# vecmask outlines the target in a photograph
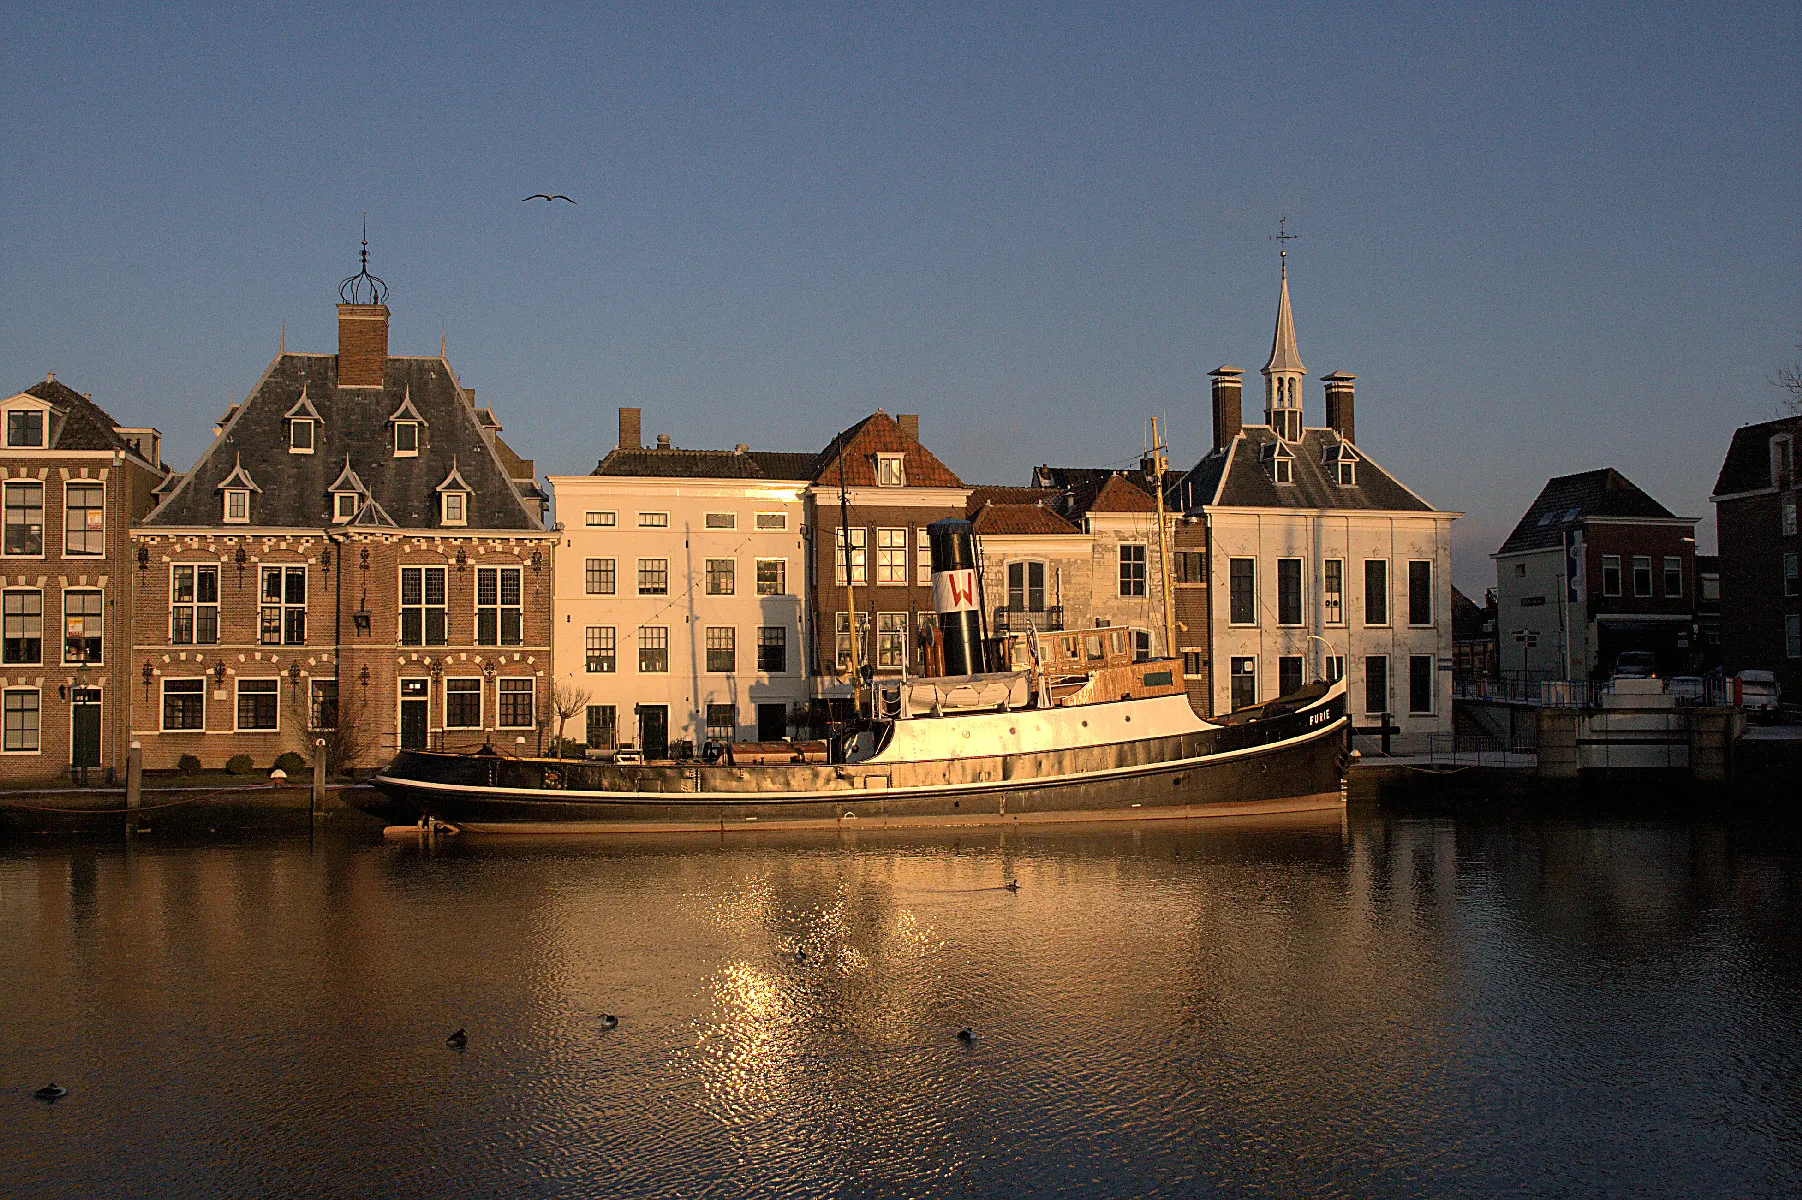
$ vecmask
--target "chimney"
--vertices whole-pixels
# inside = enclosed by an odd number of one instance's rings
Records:
[[[1209,373],[1212,380],[1213,445],[1217,450],[1228,446],[1242,429],[1242,371],[1227,363]]]
[[[1354,401],[1354,385],[1355,375],[1340,371],[1322,377],[1325,388],[1326,422],[1329,427],[1336,431],[1345,442],[1355,444]]]
[[[341,303],[337,306],[339,327],[338,386],[353,388],[367,387],[378,388],[383,385],[389,342],[389,310],[385,304],[357,304]]]
[[[619,419],[618,448],[624,450],[636,450],[642,448],[641,435],[641,409],[635,407],[631,408],[621,407],[619,411]]]
[[[919,442],[919,414],[898,414],[897,420],[902,430],[912,441]]]
[[[672,449],[672,445],[671,436],[667,434],[659,434],[657,437],[657,450],[668,450]]]

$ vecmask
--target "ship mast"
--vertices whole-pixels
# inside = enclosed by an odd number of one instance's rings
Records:
[[[1151,419],[1151,454],[1153,463],[1157,508],[1161,595],[1163,605],[1167,656],[1173,659],[1177,657],[1166,515],[1164,498],[1165,490],[1164,481],[1167,447],[1160,442],[1157,419],[1154,415]]]
[[[854,577],[852,565],[852,542],[848,520],[848,496],[844,480],[844,463],[842,457],[839,464],[839,496],[841,511],[840,537],[843,544],[843,555],[846,583],[847,620],[851,642],[851,657],[853,692],[853,711],[862,714],[862,672],[860,639],[855,606]]]

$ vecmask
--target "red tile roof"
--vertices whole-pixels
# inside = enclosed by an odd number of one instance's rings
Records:
[[[1150,512],[1156,510],[1156,499],[1122,476],[1116,475],[1108,478],[1103,484],[1092,502],[1085,507],[1086,512]]]
[[[957,488],[963,486],[958,477],[938,459],[907,434],[891,416],[880,410],[841,433],[820,455],[814,478],[820,484],[830,486],[875,487],[875,456],[879,453],[903,453],[905,486],[912,488]]]
[[[973,520],[974,530],[977,535],[1014,535],[1069,534],[1078,532],[1076,526],[1037,504],[999,504],[991,503],[982,507]]]

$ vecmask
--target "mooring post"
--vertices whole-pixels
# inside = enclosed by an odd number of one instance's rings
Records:
[[[141,802],[141,786],[142,756],[141,743],[134,739],[129,745],[127,757],[126,806],[127,812],[125,830],[128,836],[135,835],[138,831]]]
[[[325,801],[326,743],[322,737],[315,740],[315,753],[313,763],[311,797],[311,820],[316,823],[321,819]]]

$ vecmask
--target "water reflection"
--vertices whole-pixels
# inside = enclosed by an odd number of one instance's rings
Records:
[[[14,849],[0,856],[0,1010],[8,1014],[0,1051],[0,1193],[518,1195],[1189,1193],[1428,1194],[1522,1190],[1766,1193],[1802,1184],[1798,1153],[1798,857],[1795,837],[1770,826],[1694,820],[1416,818],[1356,809],[1350,816],[955,835],[374,844]],[[51,1077],[72,1090],[53,1110],[28,1098]],[[443,1044],[459,1025],[471,1035],[461,1055]]]

